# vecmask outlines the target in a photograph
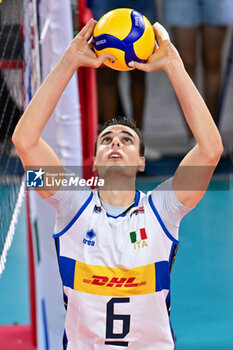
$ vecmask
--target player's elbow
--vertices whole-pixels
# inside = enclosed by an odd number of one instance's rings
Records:
[[[14,144],[15,147],[18,147],[16,146],[20,143],[19,140],[18,133],[16,131],[16,129],[15,129],[11,139],[13,144]]]
[[[22,135],[20,131],[16,129],[18,128],[16,127],[14,132],[12,136],[12,142],[14,145],[17,151],[24,152],[30,149],[30,146],[27,137],[24,136],[26,135]]]
[[[215,157],[219,158],[219,160],[224,150],[222,139],[220,135],[219,136],[219,137],[216,143],[215,150]]]
[[[222,141],[222,140],[221,138],[220,143],[218,147],[218,149],[219,159],[223,153],[224,149]]]
[[[22,137],[20,137],[18,130],[17,132],[17,127],[16,127],[12,136],[12,142],[16,148],[16,149],[22,147]]]
[[[208,153],[208,157],[212,164],[214,162],[218,163],[219,159],[220,159],[224,149],[221,137],[216,141],[214,145]]]

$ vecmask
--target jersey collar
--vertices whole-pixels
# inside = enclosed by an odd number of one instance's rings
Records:
[[[140,192],[136,190],[135,193],[135,200],[133,204],[122,213],[117,216],[113,216],[107,213],[106,212],[107,217],[110,217],[116,219],[120,217],[125,217],[128,213],[133,207],[137,207],[140,199]]]

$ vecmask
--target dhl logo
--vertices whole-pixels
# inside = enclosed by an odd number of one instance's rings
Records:
[[[122,277],[122,278],[113,277],[110,279],[109,277],[105,276],[103,276],[93,275],[91,280],[85,279],[84,278],[83,282],[86,283],[98,286],[114,287],[119,288],[123,287],[123,286],[127,288],[133,288],[141,286],[145,286],[147,282],[146,281],[140,282],[135,282],[136,278],[137,277],[132,277],[126,278]]]
[[[86,264],[80,261],[76,261],[74,281],[74,289],[81,292],[99,295],[112,296],[125,296],[149,294],[155,292],[156,288],[156,282],[155,275],[156,277],[155,264],[151,264],[143,266],[127,269],[111,267]]]

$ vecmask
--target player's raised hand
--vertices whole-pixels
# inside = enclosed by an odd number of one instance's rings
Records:
[[[146,63],[130,62],[129,65],[130,66],[143,71],[150,72],[158,70],[167,70],[174,62],[178,62],[182,64],[182,61],[177,50],[171,42],[169,36],[168,32],[166,30],[160,23],[156,22],[153,26],[154,31],[156,39],[154,52],[149,58]]]
[[[64,54],[69,57],[77,66],[77,68],[81,66],[86,66],[90,67],[97,68],[103,64],[106,59],[115,60],[115,58],[113,55],[105,53],[97,57],[95,53],[91,49],[91,44],[89,43],[91,38],[93,34],[94,29],[97,22],[93,19],[90,19],[87,23],[78,34],[71,42]]]

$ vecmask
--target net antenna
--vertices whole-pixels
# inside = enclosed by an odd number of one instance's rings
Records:
[[[35,92],[39,86],[41,81],[40,68],[40,60],[38,34],[38,13],[37,9],[38,5],[36,0],[2,0],[0,3],[0,45],[1,49],[0,56],[0,218],[0,277],[4,269],[8,251],[12,243],[19,212],[24,198],[25,188],[24,170],[13,145],[11,139],[14,129],[24,110]]]

